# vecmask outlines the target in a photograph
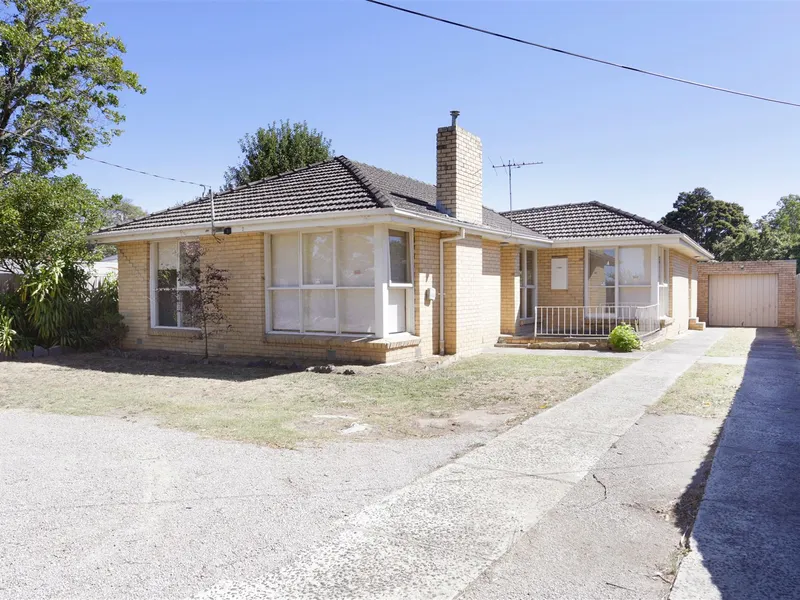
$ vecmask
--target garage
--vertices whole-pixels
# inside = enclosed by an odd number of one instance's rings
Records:
[[[709,325],[713,326],[778,327],[778,275],[774,273],[744,274],[741,274],[710,274],[708,280],[709,303],[708,318]]]

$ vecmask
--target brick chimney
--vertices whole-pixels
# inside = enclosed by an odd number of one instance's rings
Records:
[[[439,208],[459,220],[482,225],[482,144],[480,138],[460,127],[456,123],[460,111],[451,111],[452,122],[451,126],[439,128],[437,132],[437,201]]]

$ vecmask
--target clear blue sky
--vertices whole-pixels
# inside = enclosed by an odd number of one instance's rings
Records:
[[[332,138],[335,153],[435,183],[435,130],[449,123],[449,109],[461,110],[460,124],[483,138],[484,155],[484,204],[502,210],[508,207],[506,179],[493,173],[490,162],[508,158],[545,163],[515,172],[515,208],[595,199],[655,219],[666,213],[679,192],[704,185],[718,198],[741,203],[753,219],[769,211],[783,194],[800,193],[800,110],[690,87],[589,63],[413,17],[359,1],[304,2],[90,2],[90,19],[103,22],[127,44],[126,66],[139,73],[148,94],[124,96],[125,134],[91,155],[146,170],[220,186],[226,167],[239,160],[238,138],[279,118],[306,121]],[[397,2],[405,6],[570,50],[722,86],[800,102],[800,2],[732,2]],[[76,161],[72,169],[103,194],[122,193],[151,212],[195,197],[197,189],[128,173],[86,161]]]

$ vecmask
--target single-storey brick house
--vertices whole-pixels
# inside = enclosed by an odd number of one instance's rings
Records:
[[[130,348],[196,353],[203,351],[195,315],[183,309],[193,288],[180,280],[187,244],[199,243],[207,250],[203,259],[229,272],[229,295],[223,302],[231,329],[211,339],[212,354],[373,362],[395,361],[441,353],[465,355],[496,342],[501,334],[602,337],[619,321],[633,322],[644,335],[666,327],[684,331],[697,310],[697,261],[713,258],[688,236],[643,218],[596,202],[527,209],[501,214],[482,206],[482,152],[480,139],[456,124],[456,113],[451,124],[437,132],[437,186],[340,157],[215,195],[173,208],[95,233],[94,240],[118,245],[120,311],[130,329],[125,344]]]

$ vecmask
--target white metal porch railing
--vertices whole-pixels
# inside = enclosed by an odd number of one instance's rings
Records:
[[[624,305],[579,306],[537,306],[535,310],[534,337],[550,336],[573,337],[606,337],[618,324],[625,323],[631,324],[640,336],[645,336],[660,329],[659,304],[654,304],[646,306]]]
[[[669,312],[669,283],[658,283],[658,292],[659,316],[667,316]]]

